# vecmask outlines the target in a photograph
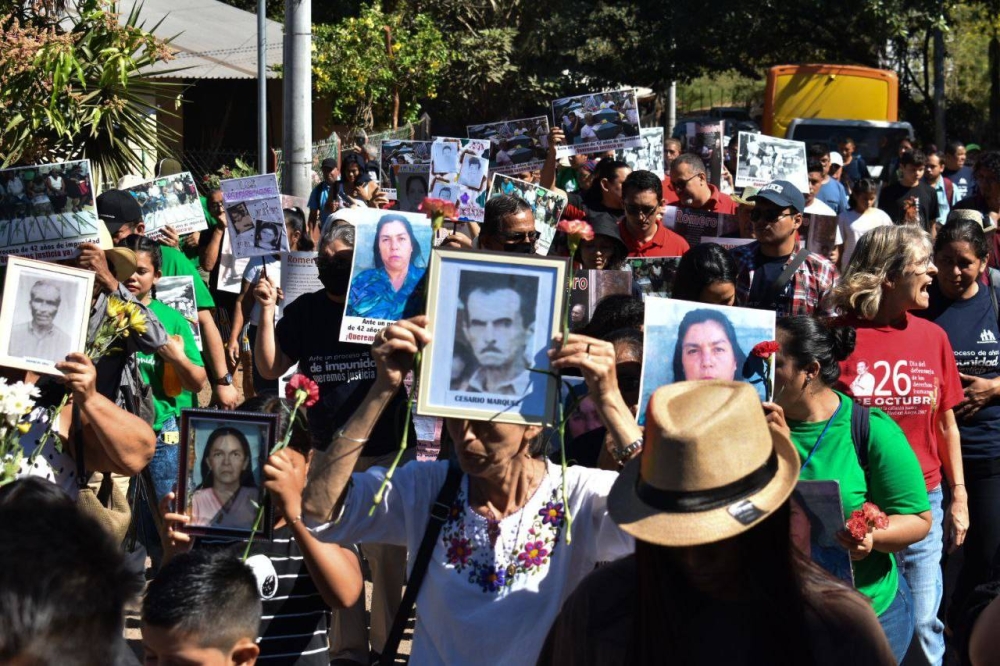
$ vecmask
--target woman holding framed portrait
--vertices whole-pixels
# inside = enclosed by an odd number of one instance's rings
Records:
[[[478,663],[486,654],[493,664],[535,659],[563,599],[596,563],[620,558],[632,551],[633,541],[611,524],[605,502],[616,472],[573,466],[564,472],[544,459],[543,426],[448,417],[444,425],[456,449],[457,467],[445,461],[399,467],[370,517],[371,502],[386,473],[382,468],[351,474],[377,419],[399,389],[418,351],[430,341],[426,316],[393,323],[378,334],[372,352],[378,375],[366,398],[312,466],[303,498],[303,511],[315,534],[324,541],[389,543],[407,546],[411,558],[417,557],[434,503],[450,507],[438,534],[430,536],[435,544],[419,584],[412,573],[407,587],[417,589],[418,615],[411,656],[415,663]],[[617,389],[614,349],[610,343],[575,335],[549,354],[553,371],[576,367],[591,385],[591,396],[601,413],[626,415],[636,439],[625,460],[641,448],[641,433]],[[382,653],[384,663],[393,656],[391,643]]]

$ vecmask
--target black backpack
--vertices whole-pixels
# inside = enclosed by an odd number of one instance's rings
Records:
[[[870,488],[869,455],[870,423],[871,409],[854,401],[852,405],[851,424],[851,435],[858,461],[863,471],[866,485],[866,495]]]

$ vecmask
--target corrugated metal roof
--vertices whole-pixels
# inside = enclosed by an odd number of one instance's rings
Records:
[[[187,79],[257,79],[257,22],[256,15],[214,0],[137,0],[140,7],[140,21],[148,31],[163,19],[153,33],[162,39],[172,38],[171,46],[176,50],[176,57],[169,62],[161,63],[147,70],[153,78],[159,72],[183,68],[183,70],[159,75]],[[268,78],[278,78],[272,67],[282,64],[283,50],[283,24],[268,19],[266,24]],[[132,4],[126,0],[119,4],[122,22],[126,19]]]

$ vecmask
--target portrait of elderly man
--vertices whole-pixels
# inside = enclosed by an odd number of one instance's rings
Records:
[[[526,350],[534,336],[535,314],[539,278],[526,275],[509,275],[486,272],[463,271],[460,278],[459,297],[463,307],[460,316],[461,330],[474,356],[475,368],[465,381],[452,382],[452,390],[503,395],[523,396],[528,392],[531,380]]]
[[[30,288],[29,299],[30,321],[13,325],[8,352],[10,356],[23,358],[42,359],[55,363],[63,360],[71,352],[72,341],[70,335],[55,324],[55,319],[63,299],[63,291],[64,283],[49,279],[36,279]]]

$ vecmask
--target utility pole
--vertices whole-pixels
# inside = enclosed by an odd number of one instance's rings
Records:
[[[934,55],[934,105],[935,141],[939,150],[944,150],[946,139],[946,120],[945,115],[946,111],[945,92],[945,50],[942,26],[940,24],[944,19],[943,0],[941,0],[941,14],[939,18],[939,23],[934,29],[933,41]]]
[[[283,142],[282,192],[307,199],[312,186],[312,109],[311,86],[311,0],[285,0],[284,76],[283,83]]]
[[[258,137],[258,173],[263,174],[267,173],[267,109],[266,80],[266,53],[267,49],[266,28],[266,0],[257,0],[257,56],[258,60],[257,75]]]

